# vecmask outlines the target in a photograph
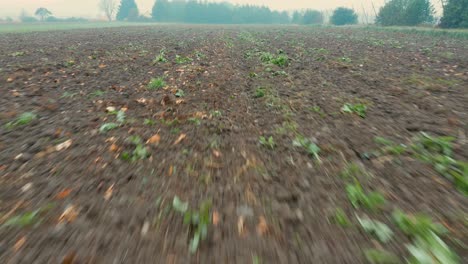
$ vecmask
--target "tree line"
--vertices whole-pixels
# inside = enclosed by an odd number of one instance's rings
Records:
[[[141,16],[135,0],[99,0],[99,7],[106,15],[110,22],[115,16],[118,21],[125,21],[148,22],[152,21],[161,22],[218,24],[305,24],[321,24],[325,22],[322,12],[315,10],[294,11],[291,15],[287,12],[272,11],[268,7],[251,5],[233,5],[226,2],[212,2],[192,0],[156,0],[152,8],[151,17]],[[376,15],[375,24],[383,26],[414,26],[424,24],[438,25],[445,28],[468,28],[468,0],[441,0],[443,14],[440,21],[436,21],[434,8],[430,0],[389,0],[381,7]],[[336,25],[358,24],[358,16],[353,9],[341,7],[334,10],[329,23]],[[52,22],[66,21],[73,22],[85,21],[85,19],[77,18],[57,19],[48,9],[40,7],[35,14],[41,21]],[[20,20],[24,22],[33,22],[38,21],[35,17],[29,16],[23,12],[20,16]]]
[[[265,6],[245,5],[235,5],[225,2],[213,2],[190,0],[156,0],[153,6],[150,20],[160,22],[194,23],[213,24],[287,24],[291,23],[298,24],[324,24],[324,17],[321,11],[311,10],[294,11],[292,15],[285,11],[281,12],[272,10]],[[116,19],[119,21],[138,21],[147,20],[139,14],[139,10],[135,0],[121,0],[120,4],[117,9]],[[331,20],[332,24],[357,24],[357,14],[351,9],[342,7],[335,10]],[[109,18],[114,9],[109,7],[109,3],[115,0],[101,0],[101,8]],[[333,17],[337,18],[334,21]]]

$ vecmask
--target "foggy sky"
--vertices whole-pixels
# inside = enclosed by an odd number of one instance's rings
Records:
[[[98,6],[99,0],[0,0],[0,17],[10,16],[17,19],[23,7],[28,14],[33,15],[36,9],[40,7],[44,7],[48,9],[57,17],[69,17],[102,18],[103,14],[99,11]],[[216,0],[220,2],[230,2],[236,4],[247,4],[264,5],[269,7],[274,10],[285,10],[304,9],[308,8],[320,10],[329,10],[341,6],[353,8],[359,13],[362,13],[363,7],[368,13],[373,15],[372,1],[378,13],[379,8],[386,0],[226,0]],[[136,0],[141,13],[145,15],[150,15],[154,0]],[[433,1],[435,5],[437,1]]]

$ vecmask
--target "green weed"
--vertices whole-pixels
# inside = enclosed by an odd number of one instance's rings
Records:
[[[100,133],[105,133],[118,127],[119,127],[119,124],[115,123],[106,123],[102,125],[101,124],[100,130],[99,128]]]
[[[185,92],[181,89],[178,89],[175,94],[176,97],[184,97],[185,96]]]
[[[411,263],[429,263],[452,264],[459,263],[459,258],[439,236],[444,234],[448,231],[441,225],[433,222],[430,217],[423,215],[418,215],[410,216],[398,210],[393,213],[393,218],[398,227],[407,235],[412,238],[413,244],[407,246],[411,256],[408,262]]]
[[[366,250],[365,251],[365,256],[368,261],[372,264],[397,264],[401,263],[400,259],[394,254],[388,251],[380,249],[368,249]]]
[[[144,119],[144,120],[143,124],[145,125],[152,126],[156,124],[156,122],[154,120],[150,119]]]
[[[358,221],[363,229],[368,233],[369,233],[377,237],[381,242],[386,243],[392,239],[393,235],[393,231],[385,224],[379,221],[373,220],[372,220],[366,216],[361,218],[362,217],[357,216]]]
[[[366,194],[363,189],[359,182],[358,183],[356,179],[355,184],[348,184],[346,187],[346,191],[349,199],[352,204],[355,208],[360,208],[361,205],[368,209],[375,211],[379,208],[385,204],[385,199],[381,193],[375,192],[371,192]]]
[[[263,136],[262,135],[259,139],[259,143],[262,145],[271,149],[274,149],[276,145],[272,136],[271,136],[267,138],[266,138]]]
[[[151,90],[163,88],[165,85],[166,87],[166,81],[165,83],[164,77],[159,77],[157,78],[152,78],[149,83],[148,85],[148,89],[152,89]]]
[[[188,57],[184,57],[179,55],[176,55],[175,60],[176,64],[182,64],[189,63],[193,61],[192,59]]]
[[[35,113],[31,112],[26,112],[24,113],[23,113],[18,117],[14,120],[6,124],[5,127],[9,129],[24,125],[26,125],[30,123],[34,120],[38,118],[38,117]]]
[[[305,136],[298,135],[293,141],[293,146],[297,147],[301,147],[306,150],[307,153],[315,158],[320,162],[321,161],[319,156],[320,150],[320,148],[313,142],[309,139],[304,137]]]
[[[134,161],[141,160],[148,158],[150,154],[148,150],[144,145],[142,139],[138,136],[132,136],[127,139],[128,143],[129,142],[136,147],[135,148],[131,153],[129,152],[124,151],[122,154],[121,158],[124,160]]]
[[[89,94],[89,97],[100,97],[104,95],[105,95],[106,92],[101,90],[97,90],[92,92]]]
[[[346,103],[341,109],[342,112],[347,113],[355,113],[361,117],[361,118],[365,118],[366,116],[367,106],[363,104],[354,104]]]
[[[335,211],[335,213],[333,219],[336,223],[343,227],[348,227],[352,224],[351,223],[345,212],[341,208],[337,208]]]
[[[26,53],[23,51],[18,51],[16,52],[15,52],[11,54],[9,54],[13,57],[17,57],[24,56]]]
[[[255,92],[255,98],[260,98],[265,96],[266,92],[266,88],[262,87],[260,87],[256,89]]]
[[[211,215],[210,213],[212,205],[211,201],[207,200],[200,205],[199,209],[193,210],[189,210],[188,202],[184,202],[180,200],[176,195],[173,200],[173,209],[177,212],[183,215],[183,224],[189,226],[189,232],[193,235],[189,243],[189,249],[191,253],[195,253],[197,250],[201,241],[206,239],[208,233],[208,229],[211,223]]]
[[[157,55],[153,61],[153,64],[155,64],[159,62],[162,63],[164,63],[168,61],[165,57],[165,49],[161,49],[163,50],[160,50],[159,54]]]

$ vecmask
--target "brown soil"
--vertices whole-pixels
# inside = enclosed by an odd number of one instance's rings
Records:
[[[445,241],[468,263],[467,199],[429,165],[410,158],[376,157],[367,155],[380,147],[373,139],[378,136],[405,143],[421,131],[434,135],[455,136],[454,157],[467,161],[468,97],[468,41],[397,33],[371,32],[359,29],[280,27],[157,26],[151,27],[64,31],[1,35],[0,43],[0,226],[0,263],[251,263],[257,259],[262,263],[363,263],[365,248],[385,248],[403,258],[409,255],[404,244],[410,242],[389,219],[393,210],[398,207],[409,213],[421,212],[446,225],[451,233]],[[208,236],[194,255],[188,251],[189,231],[180,214],[171,209],[176,195],[195,208],[205,199],[210,199],[219,222],[210,226]],[[387,204],[380,212],[352,208],[345,191],[346,182],[338,175],[353,161],[372,175],[364,185],[367,190],[378,190],[386,196]],[[359,227],[354,214],[369,216],[387,223],[396,233],[388,244],[381,244]],[[156,134],[160,136],[159,144],[146,144],[151,156],[147,159],[130,162],[122,159],[122,152],[134,150],[126,139],[134,134],[146,141]],[[319,162],[291,144],[297,132],[313,139],[321,149]],[[281,49],[291,60],[287,67],[265,66],[259,59],[258,52],[276,53]],[[98,132],[102,124],[116,121],[116,116],[105,112],[108,106],[126,109],[126,123],[106,133]],[[339,112],[343,104],[360,102],[369,105],[366,118]],[[34,222],[24,226],[4,226],[11,217],[39,210]],[[39,117],[29,124],[8,129],[5,125],[24,112],[34,112]],[[343,208],[354,226],[347,228],[333,222],[336,208]],[[151,78],[165,75],[165,89],[147,90]],[[273,150],[259,144],[259,136],[273,136],[276,146]],[[175,55],[192,57],[193,62],[175,64]],[[255,89],[265,87],[268,96],[255,99]],[[166,63],[151,62],[165,48]],[[72,145],[59,151],[56,146],[69,140]],[[186,96],[179,98],[173,96],[177,89],[182,89]],[[143,124],[145,119],[154,120],[154,125]],[[181,134],[187,137],[176,143]],[[312,111],[318,105],[322,112]]]

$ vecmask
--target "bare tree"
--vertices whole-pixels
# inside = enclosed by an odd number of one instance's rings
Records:
[[[117,0],[100,0],[99,5],[100,10],[104,12],[106,15],[109,21],[112,21],[112,19],[116,10],[117,4]]]

